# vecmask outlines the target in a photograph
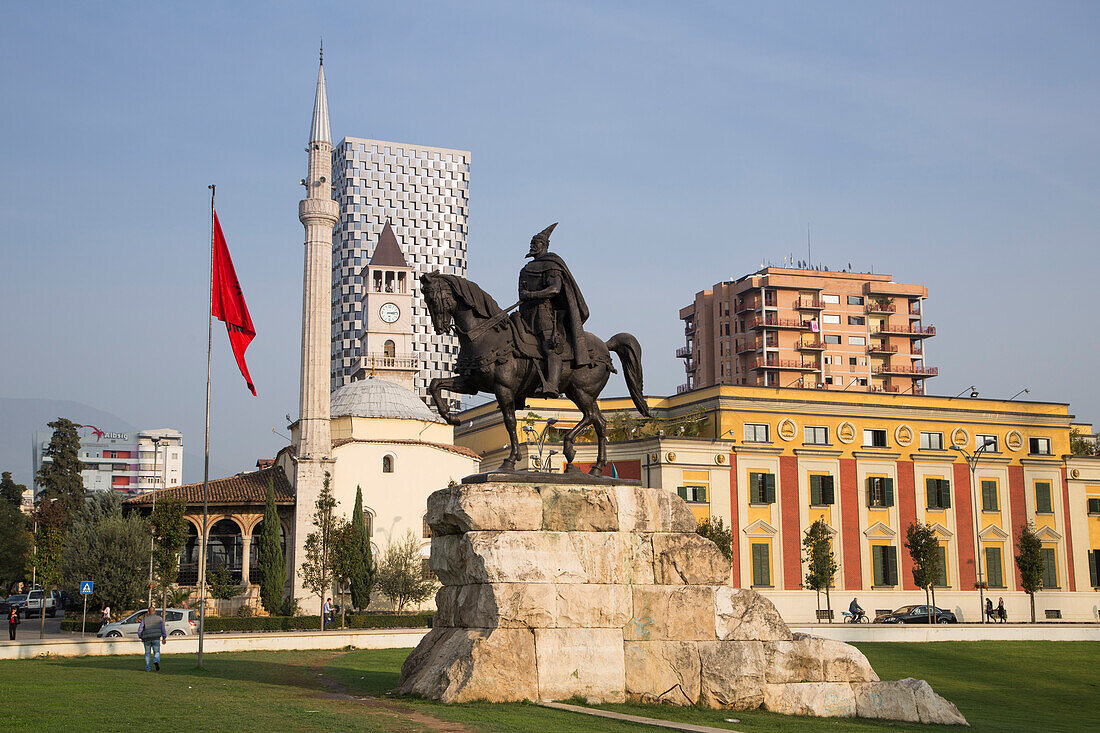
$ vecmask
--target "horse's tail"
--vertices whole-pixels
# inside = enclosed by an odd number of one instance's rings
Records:
[[[649,417],[650,412],[642,391],[643,387],[643,378],[641,360],[641,346],[635,337],[628,333],[619,333],[610,338],[606,343],[607,348],[618,355],[622,363],[625,379],[629,393],[637,410],[642,416]]]

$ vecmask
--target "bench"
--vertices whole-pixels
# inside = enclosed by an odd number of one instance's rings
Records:
[[[1060,609],[1049,609],[1045,610],[1045,619],[1051,620],[1062,619],[1062,614]]]
[[[818,621],[827,620],[832,621],[834,617],[832,610],[820,610],[820,609],[816,611],[816,617]]]

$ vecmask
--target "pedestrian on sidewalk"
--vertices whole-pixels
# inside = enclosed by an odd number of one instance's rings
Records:
[[[16,630],[20,622],[18,611],[15,607],[11,607],[8,621],[9,627],[9,634],[10,640],[16,640]]]
[[[109,605],[105,605],[102,611],[101,624],[105,625],[111,622],[111,610]]]
[[[323,608],[323,628],[327,628],[332,620],[332,609],[331,598],[326,598]]]
[[[139,625],[138,634],[144,645],[145,671],[150,672],[153,666],[159,673],[160,667],[160,656],[161,644],[166,642],[166,630],[163,618],[156,613],[155,607],[151,605]]]

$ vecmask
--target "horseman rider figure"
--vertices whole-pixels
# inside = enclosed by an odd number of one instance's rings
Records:
[[[590,359],[583,335],[583,325],[590,313],[577,284],[560,255],[548,252],[550,235],[556,226],[556,222],[532,237],[527,258],[534,258],[522,268],[519,278],[519,325],[537,340],[542,363],[537,365],[542,386],[535,390],[535,396],[553,398],[558,396],[563,363],[571,361],[574,367],[588,366]]]

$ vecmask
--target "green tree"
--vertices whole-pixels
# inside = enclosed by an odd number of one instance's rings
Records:
[[[346,610],[346,595],[350,589],[352,575],[355,571],[357,563],[357,539],[352,524],[342,520],[338,520],[333,532],[333,539],[331,557],[331,562],[341,614],[341,628],[345,628]]]
[[[77,511],[67,535],[64,552],[63,573],[71,597],[76,597],[77,584],[82,580],[94,580],[95,593],[89,600],[97,609],[106,604],[119,611],[139,605],[145,598],[149,544],[149,526],[136,511],[125,513],[121,497],[113,492],[93,494]]]
[[[33,537],[30,530],[30,520],[20,509],[5,501],[0,501],[0,588],[8,592],[17,583],[24,581],[28,574],[28,560],[33,542]]]
[[[258,564],[261,571],[260,596],[263,607],[270,614],[274,615],[282,612],[287,570],[280,534],[281,523],[278,515],[274,495],[273,478],[269,477],[266,493],[266,499],[263,526],[259,540]]]
[[[914,583],[926,593],[926,605],[935,605],[934,585],[942,573],[939,543],[934,531],[929,525],[918,522],[910,524],[907,530],[905,545],[910,555],[913,564],[912,573]],[[930,606],[928,610],[930,625],[932,622],[932,612]],[[928,600],[931,591],[931,601]]]
[[[1097,451],[1097,445],[1095,440],[1081,434],[1079,428],[1073,428],[1070,432],[1070,450],[1073,455],[1096,455]]]
[[[75,424],[71,420],[60,418],[47,424],[54,430],[50,442],[44,451],[42,464],[35,478],[35,482],[41,489],[38,499],[43,500],[55,499],[61,501],[67,517],[72,518],[84,494],[84,487],[81,473],[82,465],[79,456],[80,443]]]
[[[169,587],[176,581],[179,570],[180,553],[188,537],[187,524],[184,515],[186,507],[182,499],[175,497],[166,497],[157,502],[149,520],[153,536],[153,560],[154,578],[162,592],[162,608],[167,608]]]
[[[365,610],[369,605],[371,592],[375,583],[375,575],[376,569],[372,554],[370,539],[366,526],[363,508],[361,487],[357,486],[357,490],[351,525],[354,536],[354,565],[350,577],[352,604],[356,609]]]
[[[0,500],[4,500],[11,505],[18,508],[22,505],[22,497],[23,493],[26,489],[25,485],[15,483],[10,472],[4,471],[0,477]]]
[[[832,548],[832,541],[830,531],[824,520],[819,518],[809,526],[804,534],[802,543],[804,552],[803,561],[807,566],[804,585],[817,593],[818,608],[820,612],[820,591],[825,590],[827,608],[832,622],[830,589],[833,584],[838,567]]]
[[[431,594],[436,584],[434,576],[430,572],[425,572],[420,552],[420,544],[414,533],[409,531],[404,538],[389,543],[385,549],[376,574],[377,589],[392,600],[397,611],[402,612],[408,604],[418,604],[426,600]]]
[[[732,561],[733,554],[732,549],[733,536],[731,531],[725,527],[722,517],[709,517],[698,524],[696,531],[698,534],[710,540],[716,544],[728,561]]]
[[[1030,522],[1021,525],[1017,539],[1017,552],[1015,556],[1015,561],[1021,576],[1021,587],[1029,595],[1032,624],[1036,622],[1035,609],[1035,593],[1041,590],[1044,565],[1042,555],[1042,543],[1036,532],[1034,524]]]
[[[38,582],[42,587],[43,596],[40,611],[40,638],[44,638],[44,630],[46,610],[46,600],[52,591],[58,589],[63,577],[63,559],[65,539],[69,526],[69,519],[64,501],[46,499],[40,502],[35,512],[35,531],[34,560]]]
[[[206,572],[206,581],[207,589],[211,597],[220,600],[229,600],[237,596],[241,590],[241,586],[235,581],[232,570],[223,564]]]
[[[312,523],[316,530],[308,534],[305,543],[305,558],[301,566],[301,574],[304,586],[319,596],[322,631],[324,628],[324,607],[325,594],[331,591],[333,576],[332,560],[331,556],[335,532],[337,525],[335,514],[336,501],[332,494],[330,484],[330,474],[326,471],[322,490],[316,500]]]

